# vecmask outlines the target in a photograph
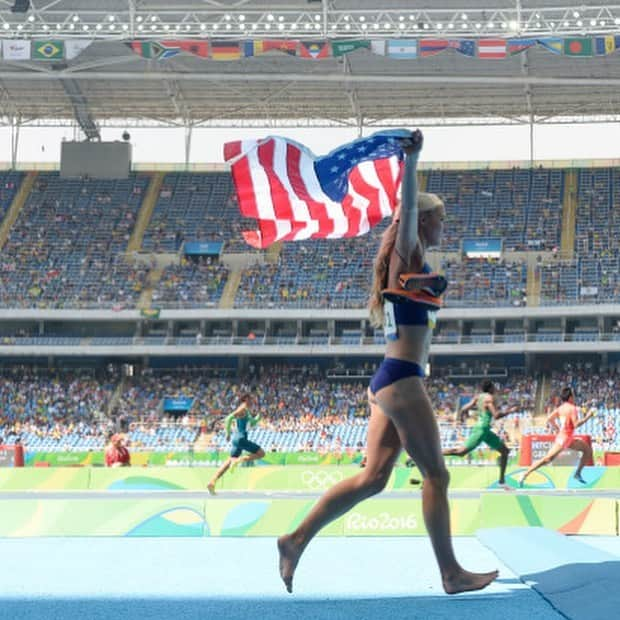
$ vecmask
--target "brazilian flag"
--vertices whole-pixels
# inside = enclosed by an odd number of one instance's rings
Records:
[[[152,319],[158,319],[160,315],[160,309],[158,308],[144,308],[142,309],[141,310],[141,316],[145,318]]]
[[[61,60],[65,58],[64,42],[60,40],[48,40],[46,41],[34,41],[32,45],[32,60]]]

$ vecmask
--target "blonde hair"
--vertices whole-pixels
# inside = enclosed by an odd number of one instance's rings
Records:
[[[400,205],[394,210],[394,217],[391,223],[382,235],[381,242],[374,263],[373,280],[368,305],[371,325],[380,328],[383,324],[383,306],[384,302],[381,291],[387,287],[389,265],[392,253],[396,240],[398,230]],[[445,204],[438,195],[432,193],[418,192],[418,213],[427,212],[439,209],[445,212]]]

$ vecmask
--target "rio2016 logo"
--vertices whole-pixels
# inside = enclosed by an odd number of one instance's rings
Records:
[[[331,487],[339,482],[343,479],[343,474],[339,472],[316,471],[308,470],[302,473],[301,479],[304,486],[313,490],[323,490]]]
[[[417,517],[413,514],[398,516],[393,516],[387,512],[381,512],[375,517],[370,517],[360,513],[355,512],[348,515],[345,528],[352,530],[362,531],[367,530],[377,531],[418,530],[418,522]]]

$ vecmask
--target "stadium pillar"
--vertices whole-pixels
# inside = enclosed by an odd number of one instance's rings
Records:
[[[603,372],[607,372],[608,368],[609,361],[608,358],[608,352],[601,352],[600,359],[600,371]]]
[[[10,124],[11,132],[11,169],[15,170],[16,166],[17,158],[19,141],[20,121],[16,116],[11,118],[11,126]]]

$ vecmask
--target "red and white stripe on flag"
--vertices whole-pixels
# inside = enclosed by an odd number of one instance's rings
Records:
[[[360,163],[351,170],[348,177],[348,191],[341,203],[335,202],[323,192],[314,167],[315,156],[310,150],[298,143],[282,137],[269,137],[262,140],[235,141],[224,144],[224,159],[231,164],[231,170],[241,215],[257,220],[259,229],[242,233],[246,242],[254,247],[265,248],[277,241],[294,241],[315,238],[337,238],[358,236],[364,234],[385,217],[393,213],[400,190],[401,165],[396,156]]]
[[[506,39],[480,39],[478,42],[478,58],[497,59],[505,58],[507,54],[506,49]]]

